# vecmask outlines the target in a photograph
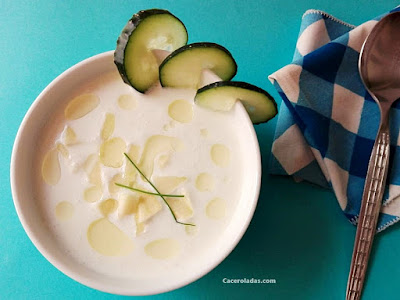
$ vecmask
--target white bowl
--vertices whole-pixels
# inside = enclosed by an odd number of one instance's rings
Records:
[[[95,289],[110,293],[125,295],[145,295],[161,293],[182,287],[200,278],[210,271],[225,259],[238,243],[246,230],[253,215],[259,195],[261,174],[261,162],[258,141],[252,124],[243,106],[239,102],[234,109],[235,117],[241,126],[238,133],[241,137],[247,167],[244,185],[243,197],[239,201],[228,228],[221,237],[218,243],[213,245],[214,249],[204,263],[195,265],[195,258],[193,262],[193,267],[184,274],[151,280],[134,280],[114,278],[96,272],[79,263],[65,253],[56,242],[51,231],[48,227],[33,195],[35,176],[41,176],[33,171],[33,162],[37,145],[40,141],[38,135],[48,119],[68,93],[88,79],[95,78],[104,73],[115,69],[113,62],[113,50],[89,58],[70,68],[59,76],[45,88],[33,103],[25,116],[17,134],[12,154],[11,165],[11,186],[15,207],[20,220],[27,234],[33,243],[46,259],[62,272],[73,279],[85,285]]]

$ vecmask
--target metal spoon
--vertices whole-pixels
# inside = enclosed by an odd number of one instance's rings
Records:
[[[371,155],[365,183],[355,241],[346,294],[346,300],[353,300],[360,299],[361,295],[372,245],[375,233],[386,181],[389,158],[390,137],[389,128],[389,111],[391,106],[400,96],[400,12],[394,12],[381,19],[375,26],[365,41],[361,51],[359,62],[359,72],[366,88],[379,107],[381,115],[380,126]]]

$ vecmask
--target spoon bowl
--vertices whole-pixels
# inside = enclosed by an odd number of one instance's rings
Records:
[[[373,98],[379,103],[388,102],[390,105],[400,97],[400,12],[395,12],[388,15],[378,22],[366,40],[361,51],[359,63],[359,72],[365,86]]]

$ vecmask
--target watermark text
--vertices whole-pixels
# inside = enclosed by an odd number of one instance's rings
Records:
[[[222,281],[225,284],[275,284],[277,283],[276,279],[269,278],[269,279],[263,278],[265,279],[255,278],[223,278]]]

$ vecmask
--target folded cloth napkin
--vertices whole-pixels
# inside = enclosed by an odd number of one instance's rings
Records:
[[[346,216],[353,224],[357,224],[365,180],[370,156],[379,125],[380,115],[378,107],[364,87],[358,72],[358,59],[362,44],[374,26],[384,15],[380,16],[357,27],[341,21],[321,11],[309,10],[303,16],[293,62],[269,76],[283,100],[281,106],[272,151],[272,157],[270,170],[272,174],[291,175],[296,179],[303,179],[322,186],[333,189],[340,206]],[[400,220],[400,103],[395,103],[391,110],[391,150],[389,170],[383,204],[378,224],[378,232]],[[392,11],[400,10],[399,6]]]

